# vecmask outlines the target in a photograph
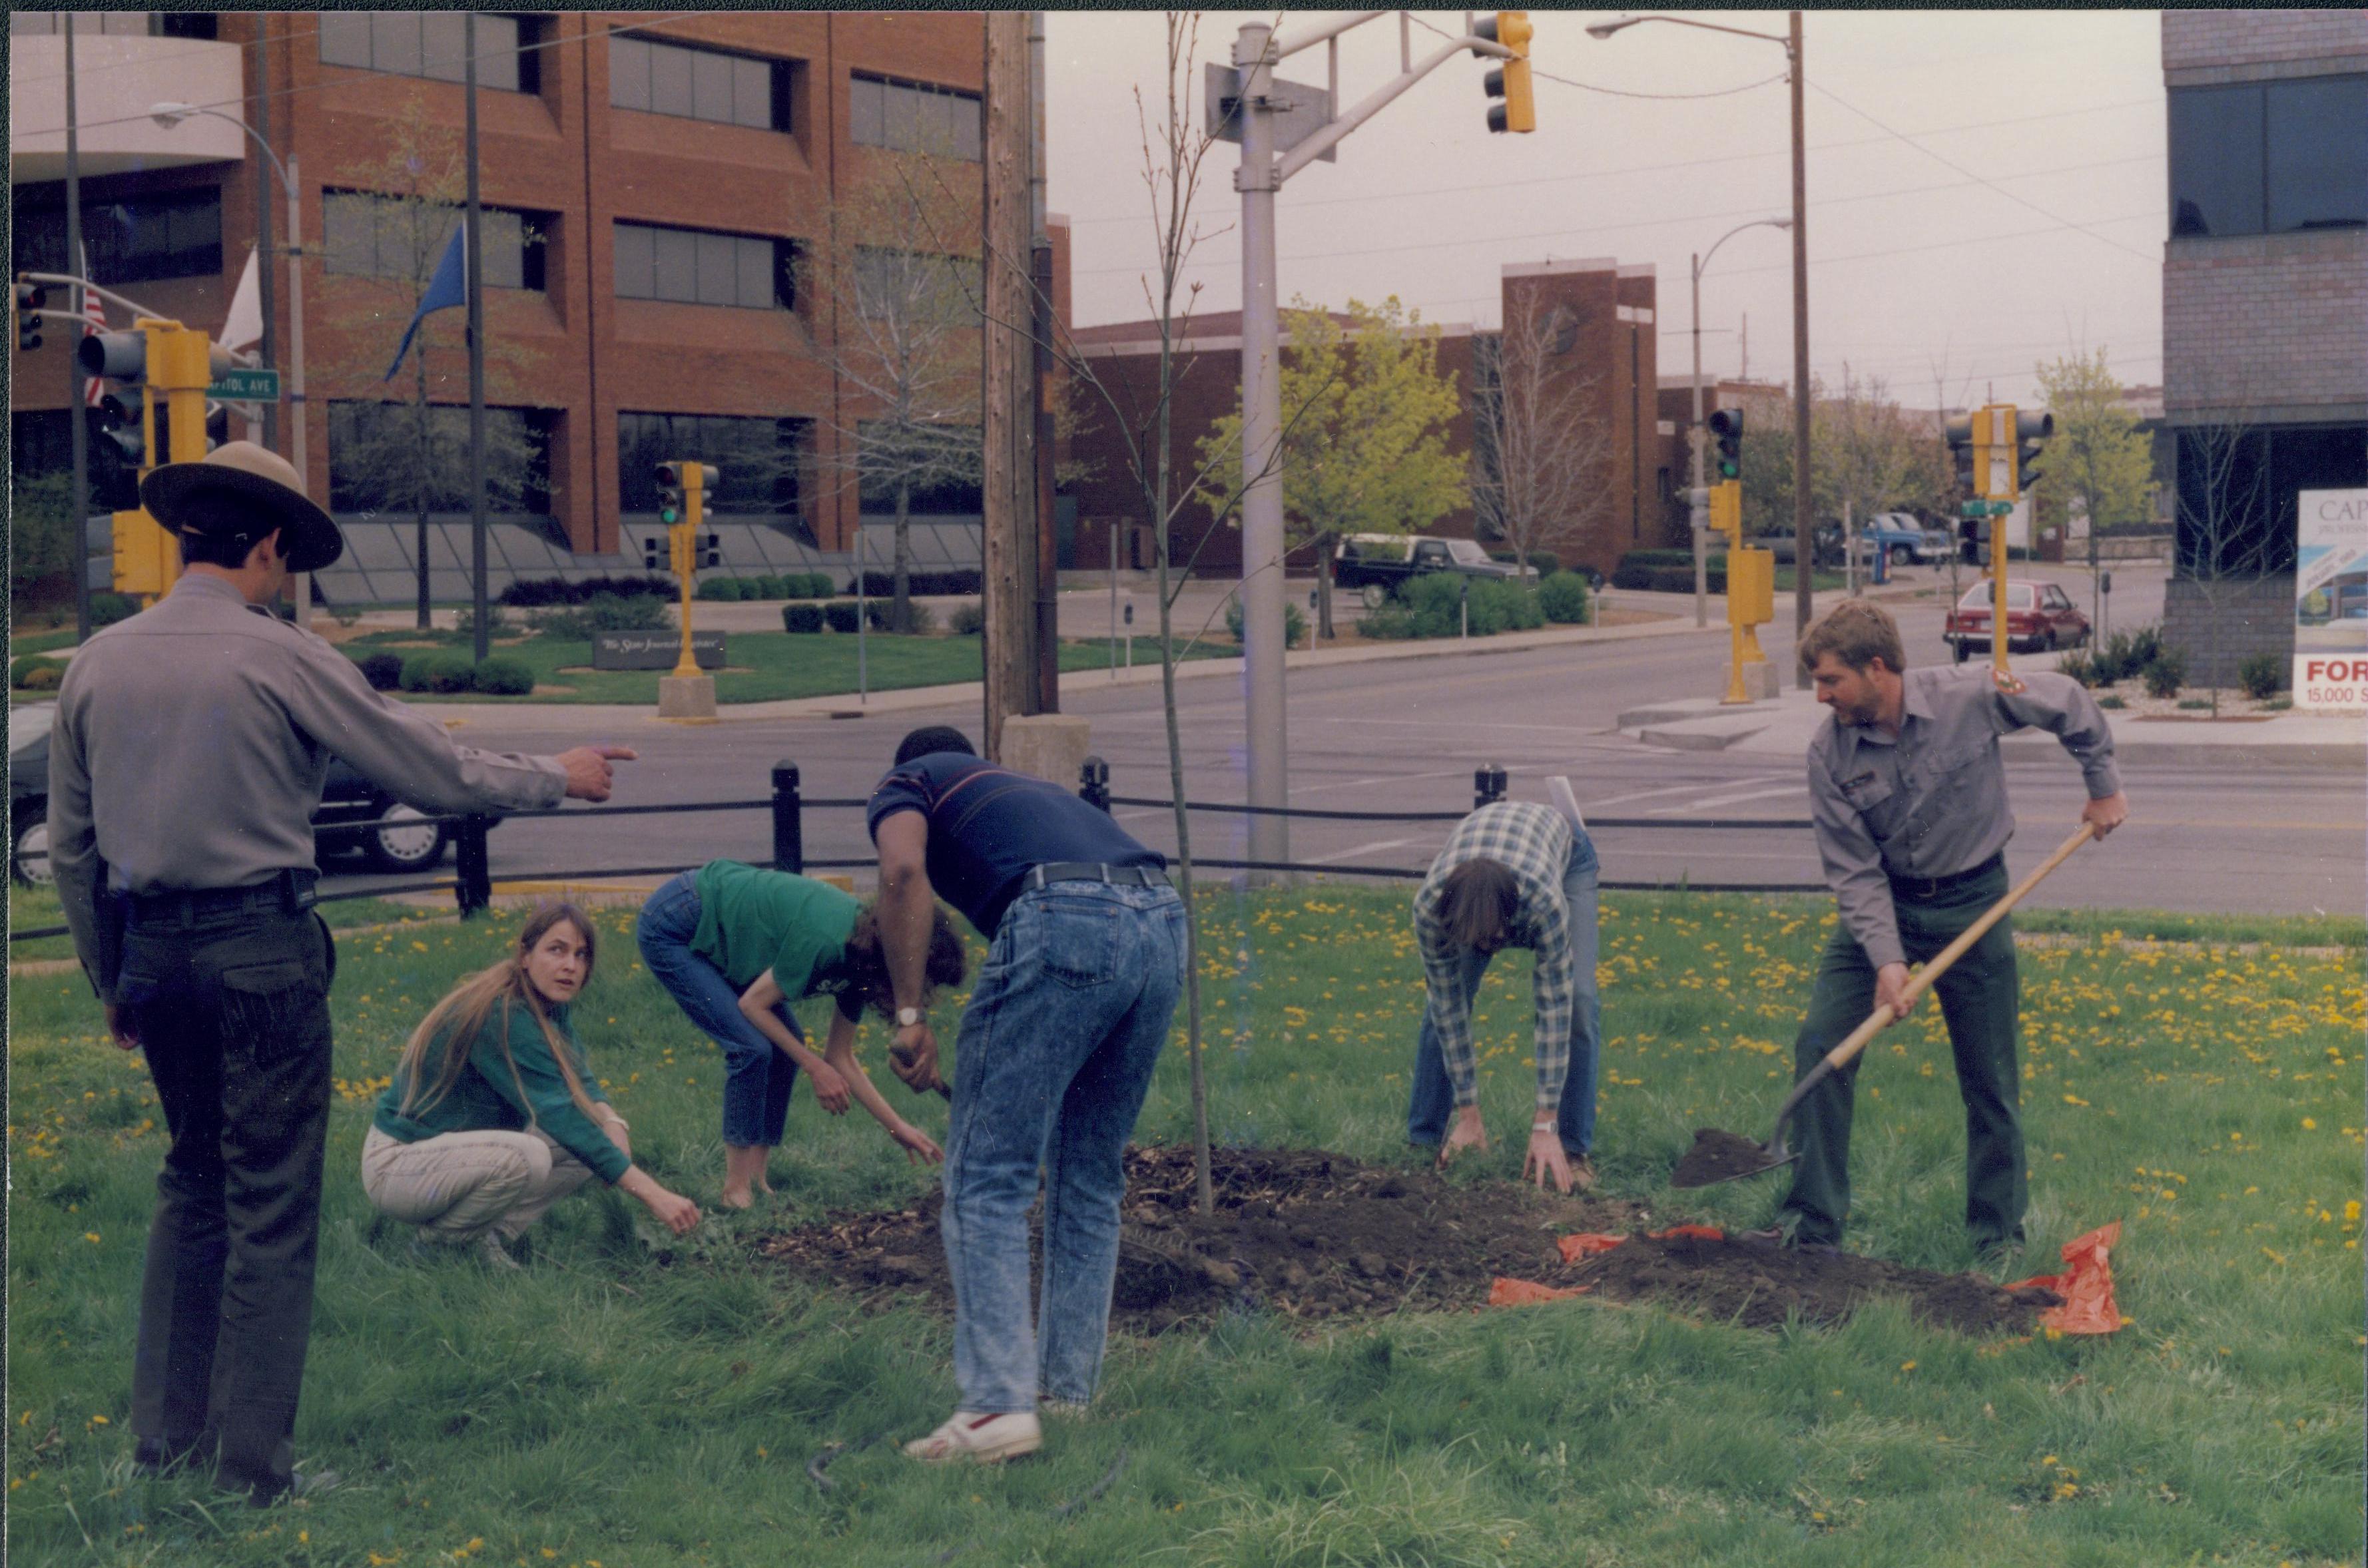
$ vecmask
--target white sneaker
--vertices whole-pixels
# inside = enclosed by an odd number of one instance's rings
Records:
[[[968,1460],[979,1463],[995,1463],[1037,1451],[1042,1440],[1038,1416],[1029,1412],[989,1414],[959,1411],[928,1436],[905,1443],[904,1451],[910,1457],[928,1462]]]

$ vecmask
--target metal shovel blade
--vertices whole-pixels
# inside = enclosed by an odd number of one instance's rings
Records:
[[[1679,1163],[1670,1177],[1673,1188],[1696,1188],[1762,1174],[1785,1166],[1798,1158],[1797,1153],[1786,1150],[1781,1129],[1768,1145],[1719,1129],[1697,1129],[1694,1145]]]

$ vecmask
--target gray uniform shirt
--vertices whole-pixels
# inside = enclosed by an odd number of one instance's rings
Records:
[[[64,910],[85,967],[97,976],[96,861],[103,858],[115,885],[136,892],[235,888],[267,881],[282,869],[314,868],[312,827],[332,754],[404,801],[431,812],[555,806],[564,794],[564,770],[555,759],[489,753],[456,744],[444,727],[370,687],[354,663],[320,638],[252,607],[226,579],[192,572],[152,608],[94,635],[72,659],[61,687],[50,761],[51,861]]]
[[[1874,967],[1903,961],[1889,879],[1942,878],[1976,868],[2003,848],[2014,831],[1997,738],[2027,726],[2046,729],[2078,761],[2092,800],[2119,793],[2111,732],[2093,698],[2068,677],[2048,671],[2024,675],[2025,693],[1999,692],[1987,665],[1910,669],[1903,676],[1904,715],[1896,737],[1873,726],[1844,725],[1830,714],[1811,742],[1807,758],[1808,784],[1818,846],[1827,881],[1836,892],[1841,919]]]

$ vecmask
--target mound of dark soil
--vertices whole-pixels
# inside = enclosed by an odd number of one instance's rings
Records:
[[[1974,1274],[1942,1275],[1848,1253],[1823,1253],[1722,1238],[1634,1235],[1617,1247],[1587,1259],[1551,1280],[1557,1285],[1586,1284],[1599,1299],[1621,1301],[1656,1301],[1706,1319],[1738,1321],[1750,1327],[1779,1327],[1793,1313],[1811,1323],[1838,1325],[1863,1301],[1881,1297],[1902,1298],[1918,1319],[1970,1335],[2027,1331],[2041,1310],[2058,1301],[2050,1292],[2011,1293]]]
[[[1515,1183],[1458,1187],[1427,1170],[1392,1170],[1322,1151],[1218,1150],[1213,1156],[1214,1214],[1196,1213],[1191,1154],[1188,1149],[1131,1149],[1112,1323],[1124,1331],[1153,1334],[1237,1306],[1307,1321],[1481,1307],[1498,1276],[1589,1288],[1598,1300],[1662,1301],[1691,1313],[1770,1327],[1795,1312],[1813,1323],[1839,1323],[1868,1298],[1899,1296],[1925,1321],[1971,1333],[2026,1329],[2038,1309],[1973,1276],[1941,1276],[1845,1254],[1821,1255],[1723,1240],[1642,1235],[1574,1266],[1564,1264],[1556,1238],[1574,1232],[1640,1233],[1664,1221],[1634,1202],[1550,1196]],[[847,1213],[773,1238],[764,1251],[801,1273],[874,1296],[916,1293],[949,1310],[951,1299],[938,1230],[939,1196],[906,1210]]]

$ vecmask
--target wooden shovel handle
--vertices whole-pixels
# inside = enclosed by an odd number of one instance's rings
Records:
[[[1949,944],[1909,980],[1902,998],[1912,1003],[2041,881],[2061,865],[2076,849],[2094,836],[2094,825],[2084,821],[2050,857]],[[1884,1028],[1896,1019],[1892,1008],[1879,1004],[1868,1018],[1825,1057],[1823,1065],[1828,1073],[1846,1067]]]

